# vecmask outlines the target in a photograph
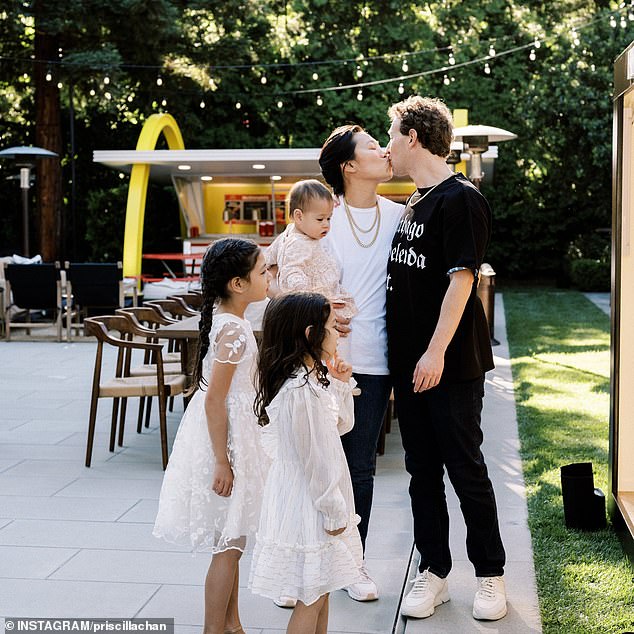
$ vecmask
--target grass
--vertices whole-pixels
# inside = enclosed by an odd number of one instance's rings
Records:
[[[504,290],[504,299],[523,463],[543,629],[545,634],[620,633],[634,630],[634,582],[632,569],[611,526],[602,531],[584,532],[567,529],[564,523],[559,467],[574,462],[593,462],[596,485],[609,495],[608,475],[609,359],[610,351],[609,318],[580,293],[546,289]]]

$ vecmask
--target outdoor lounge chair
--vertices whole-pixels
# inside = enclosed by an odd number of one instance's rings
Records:
[[[62,332],[60,267],[58,262],[41,264],[6,264],[4,272],[5,281],[4,315],[6,339],[10,340],[12,328],[24,328],[30,336],[32,329],[55,327],[58,342],[62,340]],[[17,309],[21,309],[25,312],[20,313]]]
[[[159,421],[163,470],[168,465],[168,455],[166,417],[166,403],[168,397],[183,393],[186,385],[186,377],[182,374],[166,374],[162,353],[162,345],[158,343],[149,343],[130,340],[134,338],[136,329],[129,319],[121,315],[86,318],[84,324],[86,334],[97,337],[97,347],[91,398],[85,466],[90,467],[95,429],[98,400],[102,398],[113,398],[109,451],[114,452],[119,402],[130,397],[140,397],[157,396],[159,404]],[[131,376],[130,352],[135,350],[150,352],[157,371],[145,376]],[[104,344],[117,348],[117,357],[114,377],[107,379],[102,378],[102,365]],[[109,331],[118,331],[120,339],[111,335]],[[122,445],[122,426],[119,435],[119,445]]]

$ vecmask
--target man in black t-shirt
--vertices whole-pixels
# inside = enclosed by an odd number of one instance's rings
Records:
[[[421,560],[412,591],[402,600],[402,614],[420,618],[432,615],[435,607],[449,600],[447,578],[452,564],[449,542],[449,520],[443,481],[445,467],[458,498],[467,529],[467,552],[479,582],[473,605],[474,619],[500,620],[507,612],[504,578],[505,553],[500,537],[494,493],[481,450],[482,436],[480,424],[485,372],[494,367],[485,313],[476,293],[479,269],[490,237],[491,211],[483,195],[463,176],[452,172],[446,162],[453,134],[452,116],[442,101],[415,96],[392,106],[389,152],[395,176],[410,176],[418,188],[409,200],[393,240],[387,275],[387,313],[388,357],[407,469],[411,476],[410,491],[414,521],[414,536]]]

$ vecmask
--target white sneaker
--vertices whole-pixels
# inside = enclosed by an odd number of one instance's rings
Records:
[[[496,577],[477,577],[478,589],[475,595],[473,606],[473,618],[481,620],[497,620],[502,618],[507,614],[507,610],[505,584],[503,576]]]
[[[411,581],[414,586],[403,600],[401,606],[401,614],[405,616],[419,618],[425,618],[431,616],[434,612],[436,607],[449,601],[448,583],[446,578],[440,578],[427,569],[417,575],[415,579]]]
[[[289,596],[282,595],[278,598],[273,600],[274,604],[279,607],[284,608],[293,608],[297,605],[297,600]]]
[[[350,585],[345,588],[351,599],[362,602],[377,600],[379,596],[378,589],[376,584],[369,575],[364,563],[360,570],[362,578],[360,581]]]

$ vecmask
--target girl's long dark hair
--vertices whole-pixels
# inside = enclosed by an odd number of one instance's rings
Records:
[[[224,238],[215,242],[207,249],[201,265],[201,279],[203,298],[199,328],[200,332],[197,355],[192,384],[193,388],[200,388],[207,385],[206,379],[203,375],[202,368],[203,361],[208,351],[210,343],[209,336],[212,324],[213,311],[216,301],[229,298],[228,284],[230,280],[236,277],[247,279],[255,266],[260,251],[255,242],[249,240],[233,238]]]
[[[254,411],[261,425],[268,424],[268,419],[265,409],[271,402],[286,380],[303,372],[306,382],[311,372],[323,386],[328,387],[327,369],[322,360],[322,350],[326,332],[326,324],[332,310],[327,299],[319,293],[301,292],[293,292],[281,295],[271,300],[264,313],[262,341],[260,345],[258,369],[256,376],[256,399],[254,405]],[[313,365],[312,370],[308,367],[307,362]],[[310,326],[309,333],[306,337],[306,329]]]

